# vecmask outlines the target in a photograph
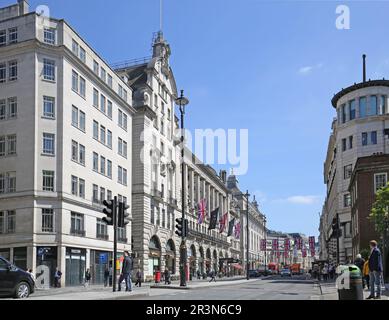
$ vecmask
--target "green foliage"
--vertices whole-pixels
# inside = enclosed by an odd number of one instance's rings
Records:
[[[373,222],[377,231],[382,234],[388,228],[389,222],[389,217],[388,213],[389,209],[389,183],[386,186],[378,190],[376,196],[376,200],[372,208],[371,213],[369,217]]]
[[[370,254],[370,250],[365,248],[361,250],[360,253],[363,259],[367,260],[368,259]]]

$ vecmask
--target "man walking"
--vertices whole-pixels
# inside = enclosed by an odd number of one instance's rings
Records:
[[[108,285],[109,277],[110,273],[108,267],[106,267],[104,273],[104,287],[107,287]]]
[[[136,281],[135,286],[137,286],[141,287],[142,275],[141,271],[140,270],[139,268],[136,274]]]
[[[212,281],[216,282],[215,275],[215,271],[212,270],[210,273],[210,276],[211,278],[209,282],[213,282]]]
[[[122,272],[119,280],[118,291],[121,291],[121,281],[125,280],[126,286],[126,291],[131,292],[132,288],[131,275],[133,267],[133,261],[131,257],[130,256],[128,251],[124,251],[124,256],[122,268]]]
[[[380,251],[377,246],[377,242],[375,240],[371,240],[373,241],[370,241],[370,245],[371,251],[369,259],[369,265],[368,263],[370,274],[370,294],[368,298],[366,299],[380,299],[381,297],[381,274],[383,269],[382,264],[382,256]],[[375,295],[375,286],[377,286],[377,295]]]
[[[62,274],[62,272],[57,268],[56,268],[54,276],[54,287],[56,288],[60,288],[61,286],[61,282],[60,282]]]
[[[164,274],[165,281],[165,285],[168,284],[170,285],[171,284],[170,277],[170,272],[168,268],[166,268]]]

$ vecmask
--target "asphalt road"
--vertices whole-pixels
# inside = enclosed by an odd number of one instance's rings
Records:
[[[311,300],[311,296],[318,294],[318,288],[314,287],[313,283],[300,278],[282,278],[277,277],[267,280],[258,280],[247,283],[233,284],[222,286],[201,288],[190,290],[164,289],[155,289],[151,291],[149,297],[138,298],[134,297],[128,299],[135,300],[221,300]]]

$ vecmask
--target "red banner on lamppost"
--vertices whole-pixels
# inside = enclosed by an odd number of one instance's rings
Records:
[[[272,248],[274,251],[278,251],[279,247],[279,244],[278,239],[273,239],[272,244]]]
[[[267,248],[266,241],[265,239],[261,239],[260,246],[260,250],[262,251],[266,251]]]
[[[290,249],[290,239],[285,239],[284,242],[284,249],[285,251],[289,251]]]

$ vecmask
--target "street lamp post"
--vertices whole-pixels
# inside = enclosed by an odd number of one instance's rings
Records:
[[[249,197],[250,195],[247,190],[245,195],[246,201],[247,223],[246,221],[246,225],[247,240],[246,253],[246,277],[248,281],[250,279],[249,274],[250,267],[249,256]]]
[[[181,118],[181,179],[181,192],[182,214],[182,220],[183,226],[185,223],[185,204],[186,200],[185,189],[185,164],[184,160],[185,148],[185,140],[184,123],[185,107],[189,104],[189,100],[183,96],[185,91],[181,90],[181,96],[175,100],[176,103],[179,107]],[[184,229],[182,233],[181,239],[182,237],[180,248],[180,286],[185,287],[186,285],[186,273],[185,275],[186,270],[187,258],[186,237]]]
[[[264,233],[265,245],[265,249],[264,247],[265,251],[264,250],[265,254],[265,273],[267,269],[267,238],[266,225],[267,219],[266,221],[266,216],[264,216]]]

